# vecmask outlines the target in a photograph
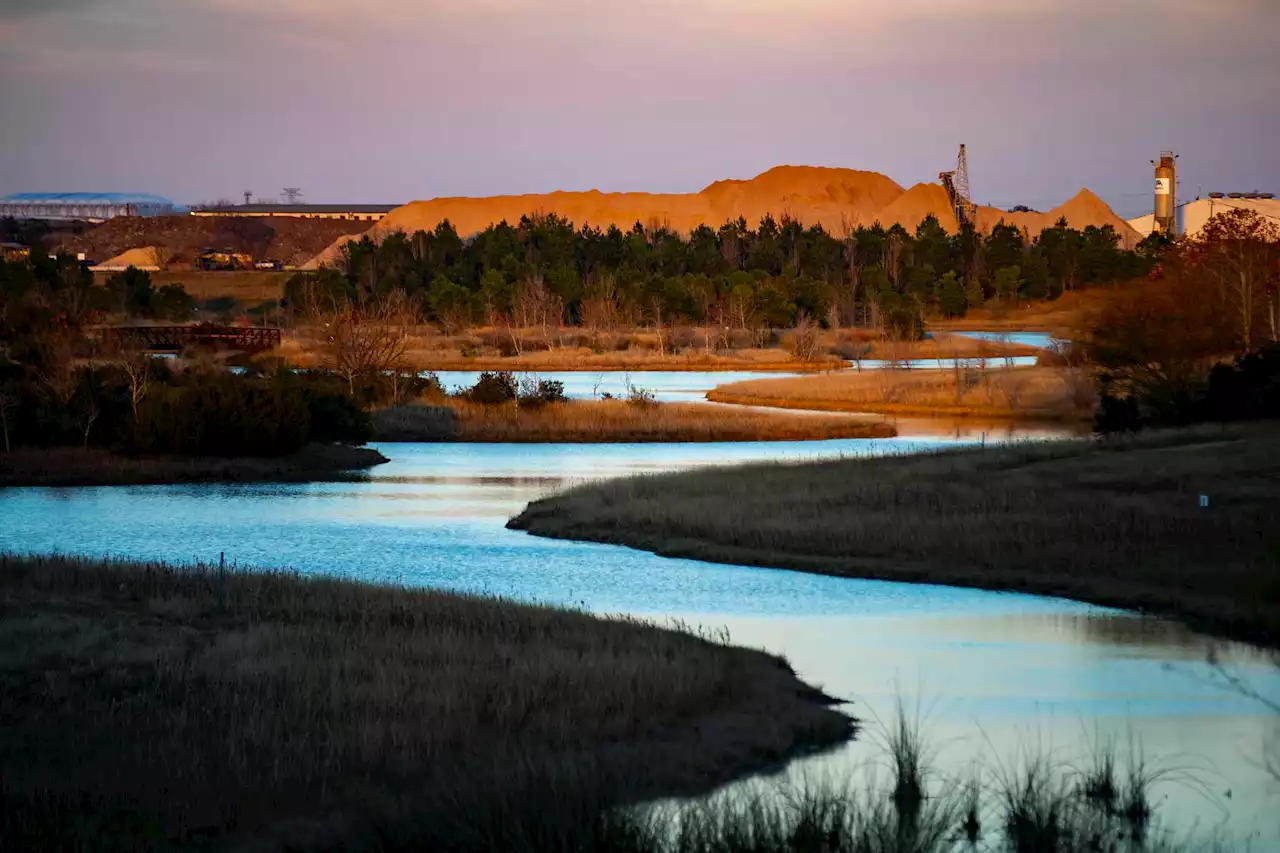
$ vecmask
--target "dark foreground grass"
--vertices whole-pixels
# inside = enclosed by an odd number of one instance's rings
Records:
[[[587,486],[531,504],[510,526],[546,536],[617,543],[673,556],[887,580],[941,583],[1053,595],[1180,618],[1200,628],[1273,647],[1280,646],[1280,431],[1272,423],[1228,429],[1214,428],[1107,443],[1075,441],[802,464],[769,464],[628,479]]]
[[[0,850],[114,849],[575,850],[601,830],[601,816],[614,807],[658,796],[696,793],[797,754],[847,740],[853,724],[776,657],[640,622],[431,591],[414,591],[276,573],[221,573],[215,568],[0,555]]]
[[[347,446],[313,444],[292,455],[276,458],[164,457],[128,457],[97,449],[58,448],[22,449],[0,454],[0,487],[37,486],[91,486],[218,482],[305,482],[330,479],[348,472],[358,471],[389,461],[373,449]]]

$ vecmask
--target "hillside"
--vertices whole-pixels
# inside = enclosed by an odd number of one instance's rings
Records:
[[[57,247],[73,253],[83,252],[90,259],[101,262],[114,258],[134,249],[157,248],[166,267],[186,268],[201,251],[212,248],[225,248],[250,255],[256,260],[276,260],[291,264],[304,263],[338,239],[357,228],[353,223],[340,220],[311,220],[281,217],[200,217],[176,215],[157,217],[116,217],[80,235],[68,235]]]
[[[480,198],[445,198],[413,202],[396,209],[367,233],[375,239],[399,231],[407,233],[431,229],[447,218],[464,237],[504,220],[514,224],[524,215],[535,213],[560,215],[578,225],[630,227],[636,223],[665,225],[684,234],[703,224],[715,227],[743,216],[753,227],[764,215],[787,216],[841,235],[851,227],[899,223],[912,232],[923,218],[932,213],[949,232],[956,231],[956,220],[940,184],[918,184],[907,191],[883,174],[848,169],[779,166],[749,180],[723,180],[692,194],[572,192]],[[979,227],[987,231],[1002,219],[1025,229],[1034,236],[1064,216],[1073,227],[1112,225],[1126,247],[1135,245],[1141,237],[1094,194],[1084,189],[1076,197],[1047,213],[1007,213],[994,208],[979,208]],[[335,261],[348,238],[344,236],[306,266],[312,269]]]

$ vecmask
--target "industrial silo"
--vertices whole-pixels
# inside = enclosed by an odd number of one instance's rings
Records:
[[[1159,162],[1155,164],[1155,192],[1154,213],[1156,230],[1170,236],[1177,236],[1176,212],[1177,208],[1177,178],[1176,155],[1172,152],[1162,152]]]

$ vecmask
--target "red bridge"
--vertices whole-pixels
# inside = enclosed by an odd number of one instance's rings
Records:
[[[219,350],[258,352],[269,350],[279,346],[281,342],[281,332],[279,328],[248,326],[222,326],[204,324],[168,326],[118,326],[102,327],[101,331],[104,341],[128,349],[156,352],[181,352],[192,347]]]

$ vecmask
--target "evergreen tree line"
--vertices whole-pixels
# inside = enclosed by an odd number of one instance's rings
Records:
[[[632,229],[580,227],[557,215],[524,216],[516,226],[503,222],[464,240],[447,220],[431,231],[392,234],[378,242],[368,237],[347,243],[337,268],[295,275],[286,286],[286,301],[301,315],[401,291],[419,301],[425,319],[452,330],[478,323],[526,326],[563,323],[601,329],[670,324],[719,325],[733,328],[792,327],[802,315],[831,327],[871,326],[909,337],[917,335],[926,316],[956,317],[984,302],[1052,299],[1077,287],[1147,275],[1161,248],[1153,239],[1132,253],[1121,248],[1118,234],[1110,227],[1075,230],[1062,221],[1029,240],[1017,227],[1001,224],[985,235],[970,227],[950,236],[931,215],[910,232],[901,226],[858,228],[842,238],[816,226],[766,216],[754,230],[741,218],[715,229],[704,225],[685,236],[665,226],[636,224]]]

